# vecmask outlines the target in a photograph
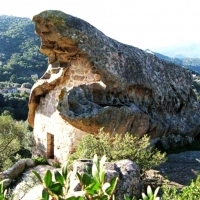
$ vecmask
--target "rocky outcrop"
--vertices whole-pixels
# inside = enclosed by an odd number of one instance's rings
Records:
[[[124,193],[131,197],[135,196],[139,197],[141,193],[142,187],[142,182],[140,178],[140,171],[138,166],[133,162],[129,160],[121,160],[114,162],[109,162],[105,163],[105,182],[110,181],[112,178],[117,176],[118,180],[115,192],[115,196],[116,200],[124,199]],[[15,187],[13,192],[14,200],[19,200],[40,199],[41,197],[43,187],[36,178],[31,172],[32,170],[36,171],[43,177],[46,171],[49,170],[53,171],[56,170],[53,167],[45,165],[39,165],[35,167],[24,172],[21,178],[22,181]],[[73,196],[80,195],[81,188],[78,180],[76,179],[70,178],[69,185],[69,191],[67,196]],[[85,172],[86,167],[92,167],[92,160],[85,162],[78,160],[74,162],[72,169],[77,167],[78,172],[81,173]],[[61,169],[56,169],[58,172],[59,170],[61,174]]]
[[[160,185],[158,186],[168,183],[168,186],[175,186],[181,188],[190,185],[192,180],[195,181],[199,174],[200,168],[200,151],[186,151],[180,153],[167,155],[167,157],[166,162],[162,163],[158,166],[153,169],[149,170],[145,172],[146,175],[145,180],[143,180],[146,185]]]
[[[174,64],[163,61],[151,54],[134,47],[120,43],[108,37],[98,30],[86,22],[82,20],[59,11],[45,11],[33,17],[36,33],[41,37],[41,46],[40,51],[44,54],[49,57],[49,66],[46,72],[37,83],[33,86],[29,104],[29,123],[34,127],[34,120],[36,111],[44,98],[52,91],[56,88],[59,90],[59,95],[55,96],[57,102],[56,109],[64,120],[72,126],[84,132],[97,133],[100,127],[104,127],[104,131],[123,134],[127,132],[141,136],[148,133],[153,139],[164,135],[177,134],[194,137],[200,133],[200,117],[199,104],[193,91],[191,86],[192,82],[192,77],[190,72]],[[48,110],[52,109],[49,105]]]
[[[17,181],[14,179],[17,179],[22,172],[26,169],[32,167],[36,166],[35,165],[35,163],[32,159],[26,158],[28,159],[22,159],[18,161],[12,166],[5,171],[0,174],[0,179],[6,179],[6,182],[4,182],[4,186],[6,187],[10,185],[11,183]]]
[[[140,170],[138,166],[134,162],[127,159],[125,160],[121,160],[113,162],[106,162],[105,165],[105,182],[110,182],[110,180],[114,177],[118,177],[118,180],[115,192],[114,192],[116,200],[120,200],[124,199],[124,195],[126,194],[130,197],[139,197],[141,194],[142,186],[142,182],[140,178]],[[84,173],[85,171],[88,167],[92,167],[92,161],[86,160],[80,161],[82,160],[76,160],[73,165],[75,167],[75,165],[77,169],[80,174]],[[80,186],[76,185],[75,186],[72,192],[73,195],[73,191],[80,191]]]

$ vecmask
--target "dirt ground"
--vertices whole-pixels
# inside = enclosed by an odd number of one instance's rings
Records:
[[[167,161],[154,169],[147,171],[147,175],[148,177],[147,182],[151,183],[155,182],[159,185],[164,179],[168,179],[169,180],[168,185],[180,187],[181,188],[190,184],[192,179],[195,180],[197,176],[200,171],[200,151],[188,151],[180,153],[167,155],[169,156],[168,157]]]

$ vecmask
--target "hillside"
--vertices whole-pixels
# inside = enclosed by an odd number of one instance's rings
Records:
[[[158,52],[164,55],[166,55],[173,58],[200,58],[200,43],[189,43],[187,44],[181,44],[171,45],[164,47],[156,48],[152,51],[157,52]]]
[[[0,81],[8,81],[18,83],[22,83],[27,82],[32,83],[33,81],[31,75],[35,74],[42,75],[46,68],[47,64],[46,58],[39,51],[40,40],[38,36],[34,32],[34,26],[31,20],[27,18],[23,18],[8,16],[2,15],[4,16],[0,16],[0,73],[4,76],[0,76]]]
[[[193,71],[197,71],[196,72],[200,73],[200,58],[177,58],[169,57],[159,53],[153,52],[158,58],[165,60],[169,62],[172,62],[181,66],[189,69]]]
[[[0,91],[13,89],[18,88],[24,85],[28,86],[29,91],[37,76],[31,76],[37,74],[39,78],[43,75],[47,67],[47,57],[39,52],[40,39],[34,32],[34,26],[31,20],[27,18],[22,18],[4,15],[0,17],[0,82]],[[28,108],[28,98],[29,94],[9,93],[11,92],[4,93],[0,92],[0,113],[9,111],[15,119],[21,119],[25,120],[27,118]],[[173,62],[179,65],[200,73],[200,59],[178,58],[173,58],[157,53],[151,52],[161,59],[171,62]],[[197,73],[194,83],[195,92],[199,93],[200,91],[199,77]]]
[[[0,16],[0,75],[0,113],[10,113],[15,119],[20,120],[26,120],[28,111],[28,101],[29,95],[26,91],[30,90],[37,76],[31,76],[37,74],[40,78],[46,69],[47,65],[47,60],[45,56],[39,52],[40,40],[38,36],[34,32],[34,26],[31,20],[27,18],[23,18],[8,16],[2,15],[4,16]]]
[[[22,18],[10,16],[2,15],[0,18],[0,73],[4,76],[0,76],[0,82],[4,81],[8,81],[22,84],[25,82],[34,83],[30,75],[37,74],[40,78],[46,69],[47,65],[47,58],[39,52],[40,40],[38,36],[34,32],[34,26],[31,20],[27,18]],[[174,58],[162,55],[163,54],[153,52],[156,56],[167,61],[175,63],[179,65],[195,71],[200,73],[200,58]]]

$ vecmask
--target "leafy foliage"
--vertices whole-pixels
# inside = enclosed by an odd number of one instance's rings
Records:
[[[148,194],[142,193],[142,200],[160,200],[159,196],[158,198],[157,195],[160,188],[158,186],[154,192],[153,192],[151,187],[152,186],[148,185],[147,189],[147,193]],[[126,200],[137,200],[136,196],[135,198],[134,196],[132,199],[127,195],[125,193],[124,198]]]
[[[7,191],[5,187],[4,188],[4,183],[6,180],[6,179],[0,182],[0,200],[8,200],[6,193],[7,195]]]
[[[46,159],[41,157],[33,157],[32,160],[34,160],[35,164],[38,165],[47,165],[48,163]]]
[[[11,166],[14,161],[16,161],[16,157],[15,156],[19,151],[19,150],[23,148],[29,150],[31,150],[30,149],[32,145],[32,135],[30,131],[28,129],[28,125],[24,122],[20,121],[16,121],[10,116],[2,116],[1,114],[0,119],[0,171],[1,171],[6,168]]]
[[[62,173],[55,171],[53,175],[50,170],[47,171],[42,179],[40,175],[36,171],[32,171],[38,179],[43,185],[44,188],[42,192],[42,200],[49,200],[50,196],[56,200],[82,200],[86,199],[91,200],[93,199],[110,200],[113,196],[114,191],[116,187],[117,181],[117,177],[115,177],[109,182],[104,182],[105,176],[105,170],[104,166],[106,159],[104,155],[99,162],[97,155],[94,155],[92,169],[91,174],[88,169],[88,171],[83,173],[84,174],[79,174],[76,170],[72,172],[73,171],[68,171],[68,166],[66,162],[62,168]],[[76,196],[71,196],[69,193],[71,180],[74,180],[75,176],[79,181],[80,186],[81,184],[81,191],[83,191]],[[54,175],[54,180],[53,178]]]
[[[44,56],[39,52],[39,48],[40,42],[39,37],[34,34],[34,26],[30,19],[26,18],[22,18],[9,16],[0,16],[0,47],[1,45],[0,54],[0,72],[3,76],[0,77],[0,81],[9,81],[17,83],[33,82],[31,75],[37,74],[41,76],[46,68],[46,60]]]
[[[185,199],[190,200],[199,200],[200,198],[200,175],[198,175],[196,180],[191,182],[191,184],[190,185],[185,187],[179,191],[176,187],[170,188],[167,185],[162,187],[163,191],[163,200],[181,200]]]
[[[2,101],[2,103],[0,106],[0,113],[3,113],[1,114],[6,115],[6,113],[10,114],[10,115],[17,120],[25,120],[27,119],[28,109],[28,104],[29,94],[25,93],[17,93],[13,94],[9,93],[10,94],[3,94],[5,95],[0,94],[0,101]]]
[[[165,153],[162,153],[156,149],[150,146],[149,140],[151,139],[146,135],[143,138],[135,137],[127,132],[124,136],[117,134],[111,138],[109,133],[105,133],[101,130],[97,137],[93,135],[89,134],[83,137],[81,141],[78,143],[77,147],[76,152],[70,155],[69,158],[70,160],[74,160],[82,158],[87,158],[91,159],[96,153],[99,157],[100,156],[106,155],[109,161],[125,159],[130,159],[137,163],[141,168],[145,170],[157,165],[164,161],[165,161]]]
[[[4,16],[0,16],[0,75],[0,90],[9,87],[19,87],[19,85],[24,84],[30,89],[35,81],[35,77],[31,76],[37,74],[40,78],[46,69],[47,64],[47,60],[44,55],[39,52],[40,40],[38,36],[34,32],[34,26],[31,20],[27,18],[22,18],[3,15]],[[24,94],[17,93],[15,94],[7,93],[3,92],[0,96],[0,114],[4,112],[9,113],[17,120],[26,120],[28,111],[28,98],[29,94],[24,93]]]

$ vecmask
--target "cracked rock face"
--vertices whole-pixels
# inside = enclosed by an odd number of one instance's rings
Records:
[[[47,70],[41,79],[33,86],[29,104],[29,122],[33,127],[37,112],[42,112],[42,102],[47,101],[51,98],[47,95],[55,94],[52,101],[53,106],[52,111],[48,116],[50,118],[54,112],[58,112],[62,119],[70,126],[87,133],[97,133],[102,126],[106,132],[123,134],[127,132],[141,136],[148,134],[153,138],[171,134],[171,133],[194,137],[200,133],[200,119],[199,104],[191,87],[192,81],[192,74],[185,69],[171,63],[164,62],[153,55],[131,46],[120,43],[108,37],[88,23],[82,20],[58,11],[45,11],[33,17],[36,32],[41,39],[41,46],[40,51],[44,54],[49,57],[49,65]],[[51,112],[50,102],[46,111]]]

